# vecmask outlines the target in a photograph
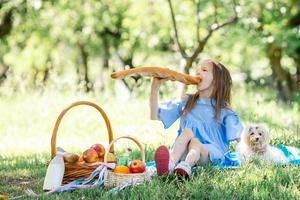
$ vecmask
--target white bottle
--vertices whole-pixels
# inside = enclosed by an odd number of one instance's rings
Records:
[[[64,177],[65,166],[63,156],[65,152],[63,149],[58,147],[57,150],[55,157],[51,160],[47,169],[47,170],[43,186],[43,190],[46,191],[53,190],[62,185],[63,175]]]

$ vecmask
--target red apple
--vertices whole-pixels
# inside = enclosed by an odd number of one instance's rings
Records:
[[[95,144],[90,147],[90,148],[94,149],[98,154],[98,156],[99,158],[103,158],[105,153],[105,149],[103,145],[101,144]]]
[[[84,151],[83,156],[84,161],[88,163],[91,163],[99,161],[98,153],[92,148],[89,148],[91,149],[86,149],[88,150]]]
[[[133,160],[130,164],[129,166],[131,173],[143,173],[145,170],[145,163],[143,161],[139,160]]]

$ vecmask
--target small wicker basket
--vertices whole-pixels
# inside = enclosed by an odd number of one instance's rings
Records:
[[[109,170],[108,173],[106,173],[104,185],[107,186],[120,186],[124,185],[128,183],[136,184],[144,182],[147,178],[147,176],[145,172],[141,173],[132,173],[128,174],[114,173],[113,171]],[[111,142],[108,148],[109,151],[115,142],[121,139],[129,139],[136,143],[138,146],[141,152],[142,160],[145,164],[145,153],[143,147],[138,140],[130,136],[122,136],[118,138],[117,138]],[[107,162],[108,151],[106,151],[104,158],[104,163],[108,163]]]
[[[59,116],[56,121],[52,134],[51,143],[51,159],[55,158],[56,152],[56,138],[59,126],[61,121],[63,117],[66,113],[68,111],[72,108],[81,105],[85,105],[90,106],[98,110],[105,121],[108,133],[109,142],[110,144],[113,140],[113,134],[109,119],[103,109],[96,104],[88,101],[79,101],[73,103],[61,112]],[[66,184],[74,180],[82,178],[86,178],[98,167],[100,163],[65,163],[65,170],[62,185]],[[110,152],[114,153],[114,149],[112,145],[110,145]]]

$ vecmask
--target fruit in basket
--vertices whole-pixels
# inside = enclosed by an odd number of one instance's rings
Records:
[[[129,167],[122,165],[118,165],[120,166],[116,166],[115,170],[114,168],[114,173],[129,174],[130,172],[130,171]]]
[[[77,154],[71,153],[67,153],[63,155],[64,161],[70,163],[74,163],[78,161],[79,157]]]
[[[89,163],[98,162],[99,160],[98,153],[92,148],[90,148],[83,152],[83,158],[85,162]]]
[[[104,157],[105,151],[105,149],[103,145],[101,144],[95,144],[93,145],[89,148],[93,148],[98,154],[98,156],[99,158]]]
[[[108,163],[116,163],[117,161],[117,160],[116,156],[112,153],[108,153],[107,160]]]
[[[145,163],[143,161],[139,160],[134,160],[130,163],[129,167],[131,172],[134,173],[143,173],[145,170]]]
[[[79,156],[79,158],[77,162],[78,163],[80,164],[85,163],[84,158],[83,160],[83,155]]]

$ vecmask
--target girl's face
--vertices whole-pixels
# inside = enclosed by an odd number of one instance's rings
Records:
[[[208,60],[207,60],[200,62],[200,63],[196,70],[196,75],[200,77],[202,80],[197,86],[198,91],[203,93],[204,92],[209,92],[209,94],[211,94],[213,87],[213,67],[212,63]]]

